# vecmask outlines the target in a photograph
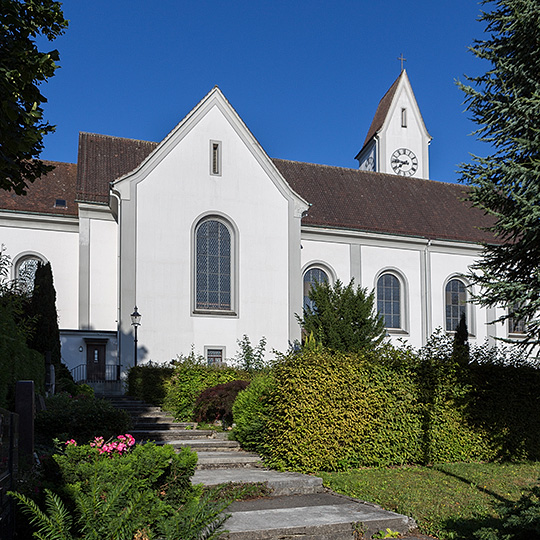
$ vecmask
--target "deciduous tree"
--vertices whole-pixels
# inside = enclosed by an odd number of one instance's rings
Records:
[[[63,32],[67,25],[62,13],[60,2],[49,0],[0,0],[0,189],[13,190],[18,194],[25,194],[28,184],[54,168],[37,159],[43,147],[43,135],[54,131],[54,127],[44,120],[42,104],[47,101],[38,88],[39,84],[53,76],[60,56],[57,50],[46,52],[39,51],[36,42],[37,36],[43,36],[51,41]]]

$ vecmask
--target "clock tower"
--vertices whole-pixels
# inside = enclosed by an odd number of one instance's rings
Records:
[[[362,148],[355,158],[359,161],[359,168],[363,170],[395,174],[406,177],[411,176],[429,179],[429,144],[432,138],[427,131],[405,69],[402,69],[400,75],[380,101]]]

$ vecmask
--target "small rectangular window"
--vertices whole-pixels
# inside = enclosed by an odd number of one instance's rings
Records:
[[[407,110],[406,108],[402,108],[401,111],[401,127],[407,127]]]
[[[223,349],[219,348],[208,348],[206,352],[207,361],[209,366],[214,365],[221,365],[223,362]]]
[[[55,202],[55,207],[59,207],[64,208],[67,206],[66,201],[65,199],[56,199]]]
[[[210,162],[210,169],[212,175],[221,175],[221,143],[218,141],[211,141],[210,146],[211,151]]]

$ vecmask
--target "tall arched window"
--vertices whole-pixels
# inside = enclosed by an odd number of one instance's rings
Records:
[[[455,331],[460,321],[462,314],[466,315],[467,294],[465,285],[460,279],[452,279],[447,283],[445,291],[446,323],[446,331]]]
[[[21,258],[16,262],[15,271],[15,277],[21,290],[29,295],[33,292],[35,275],[39,263],[43,263],[43,260],[34,255],[30,255]]]
[[[313,309],[314,305],[313,301],[309,297],[309,293],[312,287],[315,283],[328,282],[329,280],[328,275],[325,271],[320,268],[313,267],[305,272],[303,282],[304,309],[308,308]]]
[[[397,277],[389,273],[385,273],[378,278],[377,285],[377,309],[380,315],[383,317],[386,328],[402,328],[401,313],[401,286]]]
[[[231,273],[231,233],[228,227],[221,221],[214,218],[202,221],[195,230],[196,271],[195,309],[232,311]]]

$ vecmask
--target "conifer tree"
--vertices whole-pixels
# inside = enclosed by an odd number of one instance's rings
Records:
[[[470,358],[470,350],[468,340],[468,331],[465,313],[462,313],[454,336],[452,352],[452,359],[457,363],[465,367],[469,364]]]
[[[338,279],[334,286],[325,281],[314,283],[308,295],[312,303],[312,307],[308,306],[303,309],[303,318],[298,318],[306,336],[313,335],[315,339],[323,345],[331,349],[347,352],[356,352],[366,348],[374,347],[381,343],[386,333],[382,317],[378,315],[374,307],[374,291],[368,294],[367,290],[360,287],[354,288],[353,280],[345,287]]]
[[[481,258],[471,269],[471,280],[480,287],[475,300],[483,306],[505,306],[508,311],[497,320],[502,321],[511,317],[527,321],[527,339],[522,342],[527,345],[540,344],[540,321],[538,315],[540,308],[540,2],[536,0],[484,0],[483,4],[492,4],[492,11],[484,12],[479,20],[486,23],[487,39],[475,41],[471,49],[475,56],[492,64],[482,76],[468,78],[470,85],[459,84],[466,95],[467,109],[479,127],[475,133],[480,140],[489,143],[491,156],[485,157],[473,156],[472,163],[461,166],[462,180],[473,188],[470,195],[472,203],[494,218],[492,229],[497,243],[486,245]]]
[[[52,269],[50,263],[43,264],[39,263],[35,274],[33,295],[30,304],[29,315],[34,318],[35,322],[33,335],[28,346],[44,355],[48,352],[51,352],[51,359],[52,363],[57,365],[61,363],[60,343],[60,339],[56,306],[56,294],[53,281]]]

